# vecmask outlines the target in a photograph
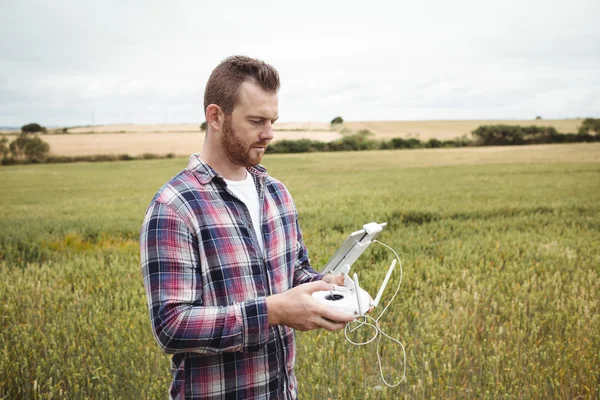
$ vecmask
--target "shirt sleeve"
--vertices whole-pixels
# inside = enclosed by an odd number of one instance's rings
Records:
[[[171,354],[186,352],[209,353],[257,351],[268,342],[268,324],[266,298],[262,297],[225,306],[211,307],[203,305],[201,271],[198,255],[198,245],[196,236],[175,210],[170,205],[154,202],[148,209],[141,229],[140,240],[140,260],[153,331],[156,340],[166,353]]]
[[[293,285],[294,287],[304,283],[320,280],[324,277],[325,274],[321,274],[312,269],[308,255],[308,251],[303,241],[302,233],[299,224],[297,214],[296,219],[297,240],[296,247],[297,257],[294,272],[294,281]]]

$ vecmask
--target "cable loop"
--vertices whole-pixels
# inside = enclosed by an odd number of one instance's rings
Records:
[[[377,240],[372,241],[379,243],[393,252],[400,267],[400,279],[395,292],[392,297],[387,303],[383,310],[376,319],[370,316],[365,315],[361,317],[363,320],[359,322],[355,328],[350,328],[350,323],[345,326],[344,333],[347,341],[354,345],[359,346],[366,345],[377,339],[377,355],[381,378],[385,385],[392,388],[397,386],[406,380],[406,353],[404,345],[398,340],[390,336],[381,330],[379,325],[379,321],[395,298],[399,291],[402,283],[403,271],[402,263],[396,251],[389,246]],[[382,335],[401,346],[403,355],[403,374],[400,380],[393,384],[389,384],[384,377],[383,373],[383,369],[381,361],[380,346]],[[356,331],[363,326],[368,326],[374,330],[374,336],[363,342],[356,342],[349,338],[348,334]]]

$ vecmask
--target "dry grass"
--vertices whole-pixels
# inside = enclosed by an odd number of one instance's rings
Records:
[[[82,127],[68,128],[69,132],[78,134],[85,133],[168,133],[199,132],[200,123],[196,124],[142,124],[138,125],[130,124],[97,126],[93,127],[89,126]],[[299,131],[330,131],[330,124],[326,122],[320,122],[282,123],[278,122],[275,126],[275,130],[284,131],[290,130]]]
[[[69,134],[44,135],[44,140],[51,144],[51,155],[72,155],[123,154],[137,155],[145,153],[185,155],[199,151],[203,143],[204,135],[199,129],[199,124],[174,124],[136,125],[131,124],[68,128]],[[470,132],[481,125],[492,124],[552,126],[562,133],[574,133],[582,123],[582,119],[566,119],[562,120],[475,120],[431,121],[350,121],[331,129],[329,122],[302,122],[276,123],[275,128],[275,141],[287,139],[288,140],[308,139],[329,142],[341,137],[340,131],[344,128],[355,131],[366,129],[372,132],[375,139],[383,139],[415,137],[421,140],[433,138],[448,140],[466,135],[470,137]]]
[[[76,134],[85,133],[198,133],[200,124],[124,124],[122,125],[115,125],[93,126],[77,127],[68,129],[70,133],[78,133]]]
[[[349,129],[355,131],[366,129],[374,133],[376,137],[381,138],[388,139],[396,137],[414,137],[424,140],[435,138],[441,140],[447,140],[466,135],[470,137],[473,130],[482,125],[494,125],[499,124],[528,126],[532,125],[539,126],[552,126],[562,133],[576,133],[583,120],[581,119],[566,119],[562,120],[469,120],[425,121],[371,121],[349,122],[344,123],[344,126]]]
[[[51,145],[51,154],[71,156],[80,155],[119,154],[139,155],[145,153],[164,154],[171,153],[183,156],[200,151],[204,140],[204,134],[196,130],[196,132],[148,133],[135,132],[129,133],[101,133],[86,135],[45,135],[42,139]],[[306,138],[316,140],[331,141],[336,139],[341,135],[334,131],[320,131],[302,132],[291,131],[277,133],[275,141],[284,139],[293,140]]]

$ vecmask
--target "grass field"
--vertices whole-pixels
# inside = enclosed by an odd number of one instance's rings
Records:
[[[297,373],[302,399],[347,398],[389,399],[404,398],[599,398],[600,392],[600,144],[458,149],[269,155],[264,160],[271,174],[286,183],[294,197],[314,267],[322,266],[348,233],[371,221],[389,223],[379,239],[397,249],[404,265],[404,281],[398,298],[383,319],[383,330],[405,343],[407,354],[407,382],[392,390],[380,382],[374,345],[355,348],[345,341],[343,334],[317,331],[298,334]],[[186,158],[158,160],[0,167],[0,399],[26,398],[165,398],[170,380],[167,357],[161,353],[152,336],[139,264],[137,237],[145,208],[158,187],[187,164]],[[385,249],[373,247],[353,268],[370,294],[375,292],[391,259]],[[403,366],[398,348],[384,339],[382,348],[386,379],[397,379]],[[398,281],[395,273],[390,288]]]

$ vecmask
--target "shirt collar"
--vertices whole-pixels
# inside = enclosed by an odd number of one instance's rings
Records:
[[[216,177],[223,179],[223,177],[216,172],[210,165],[201,160],[199,153],[195,153],[190,156],[188,164],[187,169],[196,173],[201,184],[205,185],[207,184]],[[259,164],[252,167],[248,167],[247,171],[253,175],[261,179],[268,177],[268,173],[265,167]]]

